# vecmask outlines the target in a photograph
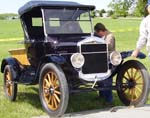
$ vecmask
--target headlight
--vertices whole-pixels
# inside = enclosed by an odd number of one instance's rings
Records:
[[[73,67],[77,68],[81,68],[84,64],[85,60],[84,56],[80,53],[76,53],[72,55],[71,58],[71,62],[73,66]]]
[[[121,54],[119,52],[115,51],[113,51],[110,55],[110,62],[115,66],[119,65],[121,63],[122,59]]]

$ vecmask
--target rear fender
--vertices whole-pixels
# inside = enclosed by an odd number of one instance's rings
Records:
[[[19,62],[14,58],[13,58],[9,57],[11,58],[6,58],[2,60],[1,69],[2,74],[4,71],[5,66],[7,65],[11,65],[12,66],[14,70],[20,71],[19,64]]]

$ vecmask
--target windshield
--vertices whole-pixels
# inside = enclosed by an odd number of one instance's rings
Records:
[[[90,33],[92,31],[90,15],[90,11],[88,10],[83,10],[77,9],[73,10],[63,9],[44,9],[45,25],[47,35],[48,34],[73,34]]]

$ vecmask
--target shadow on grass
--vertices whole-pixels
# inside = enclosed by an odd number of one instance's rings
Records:
[[[88,92],[84,93],[80,93],[74,94],[70,94],[69,98],[69,102],[67,110],[66,114],[67,113],[69,113],[83,111],[92,110],[101,109],[101,110],[112,107],[119,105],[119,106],[122,105],[115,91],[113,94],[114,98],[112,105],[111,103],[111,105],[106,103],[104,99],[102,99],[98,98],[98,96],[97,92]],[[38,109],[43,110],[42,107],[39,97],[38,90],[39,92],[38,88],[34,87],[30,87],[26,89],[21,92],[18,93],[18,99],[17,101],[21,103],[23,102],[23,103],[25,102],[32,105],[34,107]]]
[[[27,103],[38,109],[44,110],[42,108],[42,107],[39,96],[38,91],[39,91],[38,88],[34,87],[26,87],[28,88],[20,92],[18,92],[17,98],[18,96],[17,100],[18,98],[17,102],[23,103]]]
[[[116,93],[115,91],[113,94],[113,99],[114,99],[112,104],[108,104],[103,98],[99,98],[97,92],[90,92],[86,93],[81,93],[70,95],[69,103],[67,111],[68,113],[73,112],[85,111],[90,110],[102,109],[101,110],[108,108],[112,108],[111,107],[123,105],[120,101],[117,94]]]

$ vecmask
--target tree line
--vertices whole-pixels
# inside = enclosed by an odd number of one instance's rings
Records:
[[[107,16],[111,16],[115,18],[116,17],[125,17],[130,15],[131,16],[135,16],[140,17],[145,15],[144,9],[147,3],[147,0],[112,0],[108,6],[111,10],[105,11],[104,9],[100,10],[96,10],[95,12],[99,12],[99,14],[101,17],[103,13],[107,13],[109,15]],[[94,12],[93,14],[95,14]]]
[[[144,14],[144,9],[147,3],[147,0],[111,0],[113,1],[109,4],[108,8],[109,6],[113,11],[115,15],[119,16],[123,16],[125,17],[130,14],[130,15],[137,16],[143,16]]]
[[[18,15],[13,13],[7,13],[3,14],[0,14],[0,20],[11,19],[9,20],[14,19],[18,18]]]
[[[144,11],[144,9],[147,3],[147,0],[112,0],[108,6],[111,10],[105,11],[105,9],[99,10],[97,10],[93,12],[92,13],[93,18],[97,12],[98,13],[100,14],[98,15],[102,17],[103,15],[103,13],[107,13],[107,15],[113,17],[111,18],[124,17],[131,15],[129,16],[135,16],[140,17],[146,15]],[[9,13],[7,14],[0,14],[0,20],[9,19],[14,19],[18,18],[18,15],[17,14]]]

